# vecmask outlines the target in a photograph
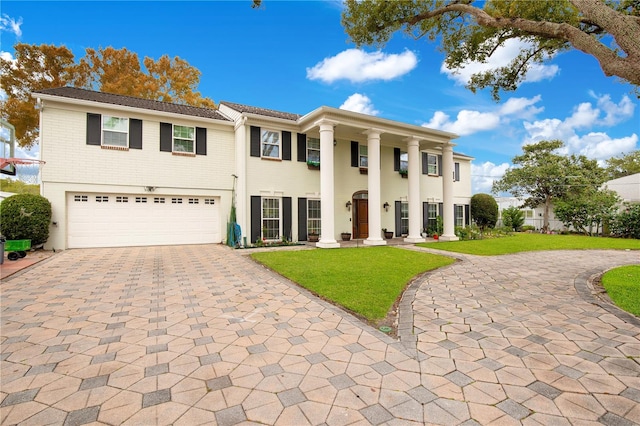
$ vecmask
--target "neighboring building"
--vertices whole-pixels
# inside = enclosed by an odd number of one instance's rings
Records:
[[[625,176],[605,182],[604,187],[616,192],[623,202],[640,203],[640,173],[636,173],[636,174]]]
[[[521,200],[515,197],[495,197],[499,210],[499,218],[497,226],[502,226],[502,210],[515,206],[523,212],[525,221],[524,225],[534,226],[537,231],[543,228],[544,218],[544,205],[541,205],[533,209],[527,207],[523,207],[524,200]],[[562,222],[556,218],[551,205],[549,215],[549,230],[556,231],[567,229]]]
[[[1,201],[14,195],[16,195],[16,193],[12,193],[3,191],[0,191],[0,201]]]
[[[468,224],[471,192],[471,157],[452,152],[454,134],[328,107],[320,107],[303,116],[221,101],[218,111],[66,87],[42,90],[33,94],[40,107],[40,150],[43,161],[41,192],[52,203],[53,215],[48,247],[66,248],[178,244],[220,243],[226,239],[226,227],[234,194],[242,235],[249,244],[259,239],[304,241],[312,231],[320,234],[319,247],[335,247],[342,231],[371,245],[386,244],[380,233],[383,227],[410,241],[422,241],[420,233],[442,215],[444,226],[443,240],[456,239],[453,226]]]

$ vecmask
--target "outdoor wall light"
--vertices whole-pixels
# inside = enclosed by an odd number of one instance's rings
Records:
[[[154,192],[156,189],[156,187],[154,186],[145,186],[144,189],[146,192]]]
[[[389,206],[390,206],[388,202],[386,202],[383,204],[383,208],[384,208],[387,213],[388,211]]]
[[[350,199],[345,205],[345,207],[346,207],[349,212],[352,205],[352,203]]]

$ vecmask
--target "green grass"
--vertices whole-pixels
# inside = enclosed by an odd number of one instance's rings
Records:
[[[449,242],[427,243],[418,244],[418,246],[468,254],[483,255],[498,255],[530,251],[551,250],[601,249],[627,249],[640,250],[640,240],[582,236],[578,235],[554,235],[527,233],[517,233],[509,236],[479,240]]]
[[[318,295],[372,321],[384,318],[396,300],[413,277],[421,273],[451,264],[454,260],[447,257],[389,247],[370,247],[368,248],[322,249],[294,251],[281,251],[261,252],[252,254],[252,258]]]
[[[640,265],[634,265],[630,266],[626,266],[613,269],[605,273],[602,278],[602,284],[609,296],[616,305],[622,309],[636,316],[640,316]]]

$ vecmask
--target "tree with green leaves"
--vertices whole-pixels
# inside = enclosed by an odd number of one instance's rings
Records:
[[[563,198],[555,202],[554,207],[554,213],[557,219],[561,221],[566,227],[572,226],[574,230],[587,235],[598,235],[603,224],[611,219],[615,214],[618,206],[619,198],[614,191],[588,186],[576,191],[572,191]]]
[[[593,0],[413,0],[398,1],[377,0],[347,0],[342,22],[347,33],[356,44],[381,46],[387,43],[396,32],[401,31],[414,38],[423,38],[440,42],[440,50],[446,55],[445,64],[451,70],[462,69],[468,62],[486,62],[507,40],[516,39],[525,42],[525,46],[517,57],[508,65],[495,70],[475,74],[468,83],[468,88],[473,91],[489,87],[497,101],[500,90],[515,90],[524,79],[531,66],[545,62],[559,52],[576,49],[595,58],[606,76],[615,76],[632,84],[637,88],[640,83],[640,2],[636,0],[607,1]]]
[[[524,224],[525,220],[524,216],[524,212],[515,206],[511,206],[507,208],[502,210],[501,214],[502,218],[502,225],[514,231],[519,231]]]
[[[201,107],[214,108],[216,104],[210,99],[202,96],[197,90],[201,72],[179,57],[169,58],[166,54],[157,60],[145,57],[142,64],[137,54],[125,48],[117,49],[111,47],[95,49],[87,48],[84,56],[76,64],[74,54],[66,46],[36,45],[17,43],[14,47],[14,60],[0,57],[0,74],[2,78],[2,88],[7,94],[6,99],[0,100],[1,116],[15,127],[18,144],[23,147],[30,147],[35,144],[38,133],[39,119],[31,93],[38,90],[69,85],[104,92]]]
[[[473,195],[470,201],[470,210],[471,218],[473,219],[477,226],[484,230],[488,228],[494,228],[498,218],[498,205],[494,197],[489,194],[479,193]]]
[[[606,179],[605,170],[598,166],[597,161],[588,159],[584,156],[564,156],[557,152],[565,146],[561,140],[551,140],[523,146],[523,154],[516,156],[512,159],[513,166],[507,170],[501,179],[494,182],[492,191],[495,193],[506,192],[520,199],[524,199],[523,207],[536,208],[540,205],[544,206],[543,221],[543,231],[549,231],[549,218],[552,206],[557,201],[572,193],[578,193],[586,188],[599,188]]]
[[[636,150],[618,157],[613,157],[605,161],[607,164],[606,168],[609,179],[614,179],[638,173],[640,173],[640,150]]]

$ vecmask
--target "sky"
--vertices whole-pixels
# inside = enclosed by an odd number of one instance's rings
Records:
[[[12,59],[14,43],[66,45],[80,60],[87,48],[124,47],[141,57],[179,56],[201,72],[199,91],[216,102],[228,101],[303,115],[323,105],[354,111],[459,134],[454,151],[472,156],[472,193],[490,192],[492,181],[500,178],[511,165],[512,158],[522,153],[522,145],[542,140],[561,139],[566,143],[565,154],[582,154],[601,161],[639,149],[640,121],[639,100],[628,83],[604,75],[595,59],[578,51],[565,52],[530,70],[524,83],[514,92],[502,92],[499,103],[493,100],[488,89],[474,93],[463,87],[472,73],[505,64],[518,53],[522,42],[513,40],[501,48],[487,64],[470,63],[457,74],[446,68],[436,43],[397,34],[383,47],[358,47],[350,41],[341,24],[342,2],[334,0],[298,1],[263,0],[261,8],[253,9],[250,0],[224,1],[106,1],[3,1],[0,16],[0,55]],[[38,155],[37,148],[21,155]]]

